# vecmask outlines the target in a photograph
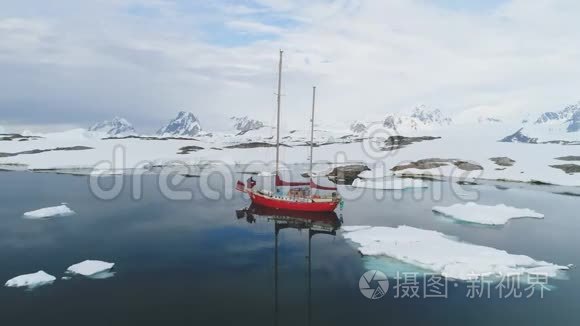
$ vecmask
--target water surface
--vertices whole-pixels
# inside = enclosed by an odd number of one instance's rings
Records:
[[[198,178],[188,178],[181,187],[194,190],[194,198],[189,201],[171,201],[160,195],[155,176],[145,176],[142,200],[132,200],[130,187],[125,187],[119,197],[109,201],[97,199],[89,192],[87,177],[13,172],[0,174],[0,279],[2,283],[15,276],[43,270],[60,278],[55,284],[30,291],[0,287],[0,321],[5,325],[73,324],[94,325],[189,325],[195,323],[214,325],[360,325],[364,324],[447,325],[493,325],[498,324],[571,325],[580,323],[580,275],[576,267],[568,273],[568,280],[549,280],[556,287],[542,298],[518,299],[468,299],[466,283],[450,286],[447,299],[395,299],[392,289],[380,300],[368,300],[359,291],[359,279],[366,270],[359,253],[341,237],[340,225],[411,226],[443,232],[467,242],[489,246],[559,264],[579,264],[580,229],[578,197],[555,194],[540,188],[503,190],[488,185],[465,188],[478,191],[479,203],[509,205],[534,209],[547,215],[544,220],[528,219],[514,220],[502,227],[487,227],[455,222],[431,212],[432,206],[452,204],[460,201],[447,184],[441,190],[441,200],[432,198],[432,189],[427,189],[420,200],[415,200],[416,192],[389,192],[383,200],[376,200],[374,191],[365,192],[361,198],[346,201],[344,209],[335,215],[303,220],[304,216],[281,216],[261,211],[249,216],[237,216],[235,211],[248,206],[249,201],[237,192],[232,199],[208,200],[201,195]],[[59,280],[66,268],[85,259],[99,259],[116,263],[115,277],[103,280],[75,278],[69,281]],[[23,212],[67,202],[78,215],[39,221],[22,219]],[[322,232],[313,235],[309,227]],[[308,246],[311,235],[310,260]]]

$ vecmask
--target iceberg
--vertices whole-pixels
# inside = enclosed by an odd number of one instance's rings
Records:
[[[528,217],[542,219],[544,215],[529,209],[522,209],[508,206],[501,204],[493,206],[481,205],[471,202],[464,204],[455,204],[447,207],[437,206],[433,207],[433,211],[455,219],[467,222],[489,225],[505,225],[510,219]]]
[[[30,219],[39,219],[52,217],[59,216],[68,216],[77,214],[67,206],[65,202],[59,206],[49,207],[36,210],[24,213],[23,216]]]
[[[40,286],[52,284],[56,279],[55,277],[43,271],[38,271],[38,272],[30,274],[21,275],[11,279],[6,282],[5,285],[7,287],[26,287],[29,289],[33,289]]]
[[[353,181],[352,185],[353,187],[362,188],[376,189],[385,190],[401,190],[415,188],[427,188],[426,184],[421,180],[415,179],[395,179],[374,180],[372,181],[358,178]]]
[[[88,277],[97,278],[104,278],[99,274],[106,273],[108,277],[114,275],[110,271],[115,264],[102,261],[94,260],[86,260],[82,262],[71,266],[67,269],[67,273],[80,275]]]
[[[489,247],[465,243],[437,231],[425,230],[407,226],[389,227],[353,226],[343,226],[343,237],[355,244],[361,254],[381,258],[390,258],[443,276],[447,278],[461,280],[471,280],[486,277],[495,277],[523,275],[540,275],[550,277],[556,277],[560,275],[560,271],[569,270],[570,266],[563,266],[533,259],[527,256],[510,254],[505,251]]]

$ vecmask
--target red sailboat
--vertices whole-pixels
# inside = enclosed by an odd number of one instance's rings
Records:
[[[310,212],[330,212],[334,211],[341,201],[341,198],[336,191],[329,195],[320,195],[315,193],[315,189],[337,191],[336,187],[325,187],[317,185],[312,178],[313,164],[314,120],[314,115],[316,87],[313,87],[311,130],[310,153],[310,178],[309,182],[290,182],[282,180],[279,173],[280,123],[281,87],[282,65],[282,59],[283,51],[280,51],[278,78],[277,107],[277,126],[276,149],[276,158],[275,181],[276,192],[265,190],[258,190],[254,189],[255,183],[251,177],[246,186],[242,181],[238,181],[236,189],[248,194],[253,204],[265,207],[284,210]],[[290,189],[286,194],[279,191],[279,187],[304,187],[305,185],[309,188]]]

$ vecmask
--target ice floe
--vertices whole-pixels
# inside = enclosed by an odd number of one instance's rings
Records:
[[[403,179],[395,178],[379,180],[365,180],[358,178],[353,181],[352,185],[353,187],[362,188],[376,189],[387,190],[399,190],[415,188],[427,188],[426,184],[421,180],[415,179]]]
[[[493,206],[481,205],[474,202],[470,202],[463,204],[455,204],[447,207],[437,206],[433,207],[433,211],[458,220],[474,223],[489,225],[502,225],[507,223],[510,219],[526,217],[542,219],[544,215],[530,209],[524,209],[512,207],[501,204]]]
[[[86,260],[82,262],[71,266],[67,269],[67,273],[80,275],[93,278],[108,278],[106,277],[101,277],[104,272],[109,277],[113,275],[110,271],[115,264],[102,261],[94,260]]]
[[[68,207],[65,202],[58,206],[44,208],[24,213],[23,216],[30,219],[39,219],[60,216],[68,216],[73,215],[76,213]]]
[[[6,282],[5,285],[7,287],[26,287],[29,289],[33,289],[40,286],[52,284],[56,279],[55,277],[43,271],[38,271],[38,272],[30,274],[21,275],[11,279]]]
[[[461,280],[468,280],[483,277],[497,277],[523,275],[544,275],[550,277],[557,277],[560,271],[569,269],[569,266],[562,266],[543,261],[539,261],[524,255],[514,255],[498,249],[463,242],[439,232],[414,228],[407,226],[400,226],[396,228],[383,227],[343,226],[343,236],[357,246],[359,251],[365,256],[384,257],[394,259],[443,276],[449,278]]]

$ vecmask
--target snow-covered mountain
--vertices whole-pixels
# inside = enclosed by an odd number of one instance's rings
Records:
[[[573,114],[573,115],[567,128],[567,131],[570,132],[576,132],[580,131],[580,109]]]
[[[111,120],[106,120],[102,122],[95,124],[88,129],[89,131],[94,132],[104,133],[110,136],[129,135],[136,134],[135,130],[132,124],[127,121],[125,118],[115,117]]]
[[[157,131],[157,134],[163,136],[182,136],[189,137],[197,135],[202,129],[200,123],[198,119],[193,113],[189,112],[182,111],[178,113],[176,118],[172,120],[166,125]]]
[[[261,121],[253,119],[248,118],[247,116],[243,117],[235,117],[235,116],[231,118],[231,120],[233,122],[233,126],[234,130],[240,133],[245,133],[251,130],[256,130],[261,128],[264,127],[264,123]]]
[[[350,131],[351,131],[356,134],[360,134],[365,132],[367,130],[367,126],[365,123],[358,121],[354,121],[350,126]]]
[[[546,112],[541,115],[535,122],[535,124],[555,124],[562,123],[570,121],[573,117],[575,113],[580,112],[580,101],[576,104],[570,105],[566,107],[562,110],[557,112]]]
[[[533,124],[524,124],[524,127],[520,129],[515,133],[504,138],[499,141],[508,142],[541,143],[577,144],[580,140],[580,109],[580,101],[578,104],[566,106],[563,110],[555,112],[546,112],[542,114],[535,120]]]
[[[383,126],[394,131],[414,131],[426,129],[432,129],[447,126],[452,123],[452,119],[443,115],[443,113],[438,109],[432,110],[423,105],[422,105],[415,108],[410,115],[400,114],[391,114],[386,117],[383,122]]]

